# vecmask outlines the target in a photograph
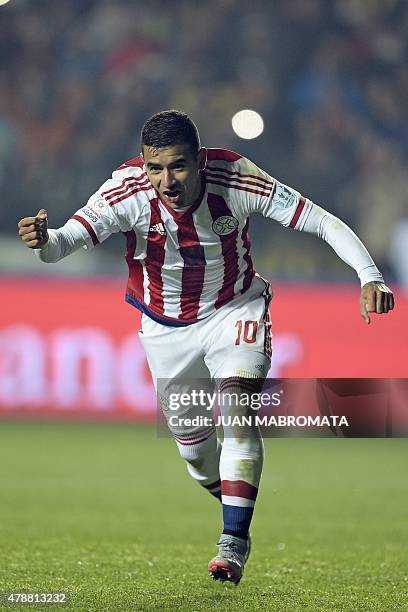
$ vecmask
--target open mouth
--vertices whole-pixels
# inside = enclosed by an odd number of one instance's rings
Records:
[[[178,190],[167,190],[163,192],[163,194],[167,200],[173,204],[176,204],[179,200],[181,196],[181,192]]]

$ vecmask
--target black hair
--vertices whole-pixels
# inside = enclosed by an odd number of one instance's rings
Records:
[[[144,145],[154,148],[159,148],[171,146],[178,144],[189,144],[192,153],[196,156],[200,147],[200,140],[198,130],[195,124],[186,113],[173,109],[159,112],[147,119],[143,126],[141,133],[141,140],[142,150]]]

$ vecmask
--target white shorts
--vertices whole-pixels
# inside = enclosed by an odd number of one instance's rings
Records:
[[[172,327],[160,324],[143,314],[139,338],[144,348],[155,386],[158,379],[170,379],[207,378],[213,381],[230,377],[265,378],[269,369],[272,350],[272,340],[269,310],[271,295],[269,284],[256,275],[251,286],[245,294],[238,296],[211,315],[196,323],[182,327]]]
[[[187,444],[186,440],[196,440],[208,437],[215,428],[213,423],[214,409],[207,413],[208,408],[202,413],[211,418],[199,423],[194,419],[201,410],[190,403],[177,407],[175,412],[169,401],[176,395],[187,394],[191,399],[193,390],[200,390],[213,394],[215,386],[219,387],[227,379],[259,379],[261,386],[269,371],[272,348],[271,326],[269,312],[271,296],[269,283],[256,276],[248,292],[239,296],[203,320],[185,327],[171,327],[160,324],[143,314],[139,338],[144,348],[158,396],[158,402],[167,421],[167,425],[177,440],[182,443]],[[173,418],[176,413],[178,419]]]

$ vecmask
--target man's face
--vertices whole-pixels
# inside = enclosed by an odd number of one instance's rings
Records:
[[[200,171],[204,168],[206,159],[206,150],[201,148],[196,157],[192,152],[188,144],[180,144],[161,148],[154,148],[144,145],[142,153],[148,177],[152,184],[171,208],[181,208],[189,206],[196,200],[199,195],[201,186]]]

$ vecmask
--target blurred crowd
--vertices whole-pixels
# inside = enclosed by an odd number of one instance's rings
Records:
[[[201,131],[203,145],[234,148],[349,223],[368,246],[375,259],[391,280],[407,277],[408,211],[407,206],[408,104],[408,7],[405,0],[288,0],[245,2],[241,0],[173,0],[167,3],[160,0],[68,0],[14,0],[0,8],[0,179],[2,192],[1,233],[14,232],[17,219],[48,207],[54,227],[60,224],[91,195],[121,162],[139,153],[139,131],[145,119],[156,111],[173,107],[189,112]],[[321,246],[308,236],[295,240],[289,232],[255,220],[252,233],[261,269],[274,278],[341,279],[344,267],[333,258],[322,257]],[[239,139],[231,130],[231,115],[244,108],[254,108],[265,118],[265,133],[251,141]]]

